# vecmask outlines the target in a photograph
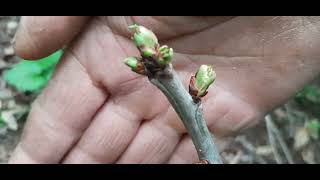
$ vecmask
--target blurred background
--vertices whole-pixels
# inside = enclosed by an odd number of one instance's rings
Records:
[[[320,125],[320,76],[315,82],[307,86],[299,92],[290,100],[285,104],[272,112],[256,126],[239,135],[233,139],[231,144],[222,153],[225,162],[231,164],[251,164],[255,163],[262,164],[285,164],[289,163],[308,164],[320,163],[320,143],[319,139]],[[40,61],[33,62],[25,61],[15,56],[11,42],[17,28],[20,16],[0,16],[0,163],[6,163],[19,139],[32,102],[35,98],[47,84],[61,55],[60,51]]]

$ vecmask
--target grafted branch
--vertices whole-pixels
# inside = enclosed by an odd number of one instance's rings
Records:
[[[210,133],[203,115],[201,100],[201,98],[207,94],[208,87],[213,83],[215,76],[212,66],[206,65],[201,66],[194,76],[191,77],[189,87],[189,93],[184,87],[181,81],[172,66],[171,62],[173,55],[173,50],[167,46],[160,46],[156,37],[151,31],[142,26],[134,25],[130,27],[134,32],[133,39],[141,54],[141,57],[132,57],[126,58],[125,63],[135,72],[147,76],[151,83],[160,89],[165,95],[179,116],[187,130],[194,144],[201,162],[205,162],[211,164],[221,164],[222,162],[218,151],[214,142],[214,136]]]

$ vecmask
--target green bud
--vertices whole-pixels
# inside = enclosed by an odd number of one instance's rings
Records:
[[[140,49],[142,53],[143,58],[144,57],[152,57],[157,54],[156,53],[155,49],[144,47],[143,47]]]
[[[133,39],[136,45],[140,50],[143,56],[144,55],[146,57],[151,57],[156,54],[156,50],[154,49],[159,46],[157,37],[156,36],[152,31],[142,26],[136,24],[129,26],[130,27],[128,28],[134,32]]]
[[[129,57],[124,60],[125,64],[131,68],[133,70],[135,70],[138,66],[138,64],[139,60],[135,57]]]
[[[131,68],[131,70],[139,74],[144,74],[144,67],[142,62],[140,61],[142,60],[136,57],[129,57],[125,59],[124,62],[125,64]]]
[[[195,79],[195,83],[194,85],[198,92],[197,96],[200,97],[204,96],[207,92],[207,90],[209,87],[214,81],[216,77],[216,74],[211,65],[201,65],[196,74]]]
[[[159,55],[157,61],[158,64],[161,65],[166,65],[170,63],[173,57],[173,49],[168,47],[169,46],[164,45],[165,46],[161,46],[159,49]]]

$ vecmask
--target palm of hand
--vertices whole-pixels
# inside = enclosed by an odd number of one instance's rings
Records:
[[[160,44],[167,44],[175,50],[173,64],[187,88],[190,77],[201,64],[213,64],[218,78],[203,101],[204,109],[209,128],[219,136],[225,136],[253,124],[267,112],[285,100],[307,81],[310,81],[319,70],[312,58],[316,55],[316,51],[309,47],[314,47],[319,40],[314,39],[316,31],[311,27],[315,26],[309,21],[308,28],[303,30],[298,18],[283,18],[261,17],[257,18],[241,17],[234,18],[200,17],[159,18],[143,17],[126,18],[122,17],[100,17],[91,20],[83,33],[73,42],[59,66],[55,76],[47,88],[34,104],[24,135],[13,159],[40,162],[89,163],[191,163],[197,161],[196,152],[180,120],[162,93],[145,78],[132,72],[121,61],[128,56],[138,55],[138,51],[129,38],[128,24],[137,23],[152,29],[159,36]],[[279,23],[294,22],[281,29]]]

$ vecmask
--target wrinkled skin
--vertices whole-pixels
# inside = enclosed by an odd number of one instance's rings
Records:
[[[175,50],[173,64],[187,88],[191,76],[201,64],[214,64],[217,77],[215,83],[209,88],[209,92],[203,100],[204,112],[209,128],[222,140],[218,142],[221,151],[227,138],[261,121],[266,113],[284,102],[305,84],[311,82],[320,70],[320,48],[319,19],[314,17],[89,17],[23,17],[15,42],[16,54],[27,59],[35,59],[43,57],[68,44],[69,47],[49,85],[33,104],[21,141],[10,159],[9,163],[194,163],[198,161],[196,152],[182,124],[163,94],[144,77],[132,72],[122,61],[126,57],[139,54],[131,39],[127,26],[136,22],[151,29],[157,34],[161,45],[167,44]]]

